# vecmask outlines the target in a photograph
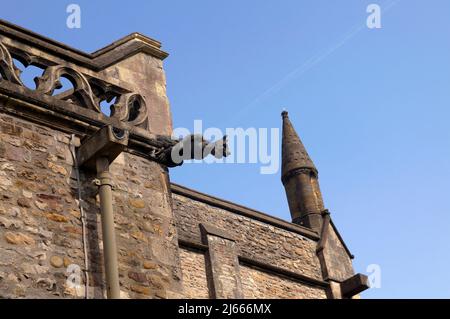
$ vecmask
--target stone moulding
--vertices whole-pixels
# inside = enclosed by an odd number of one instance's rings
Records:
[[[117,119],[110,118],[102,114],[89,109],[80,107],[72,103],[62,100],[54,99],[53,97],[33,91],[6,81],[0,81],[0,111],[23,118],[32,122],[44,125],[61,131],[70,134],[77,134],[81,139],[92,134],[105,125],[111,124],[115,127],[129,131],[130,135],[127,152],[162,163],[158,154],[175,144],[169,137],[152,134],[148,130],[122,122]]]
[[[282,176],[281,181],[282,179],[283,186],[291,177],[296,176],[302,174],[315,176],[316,178],[318,177],[318,173],[316,169],[309,168],[305,167],[299,167],[301,168],[296,168],[291,170]]]

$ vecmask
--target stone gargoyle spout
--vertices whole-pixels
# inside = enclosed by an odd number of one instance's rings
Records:
[[[215,158],[220,159],[229,155],[230,155],[227,142],[227,136],[225,135],[222,139],[212,142],[205,140],[201,134],[191,134],[177,141],[176,144],[160,153],[158,157],[160,160],[165,162],[169,167],[173,167],[182,165],[184,160],[200,160],[212,154]]]

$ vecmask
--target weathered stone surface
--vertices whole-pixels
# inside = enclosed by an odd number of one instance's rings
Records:
[[[63,258],[60,257],[55,255],[50,258],[50,263],[53,267],[57,268],[61,268],[64,265]]]
[[[22,228],[22,222],[17,220],[5,218],[0,216],[0,226],[1,226],[7,229],[18,229]]]
[[[144,208],[145,206],[145,202],[141,199],[130,199],[130,201],[129,202],[132,207],[140,209],[140,208]]]
[[[131,236],[137,240],[139,241],[146,242],[148,241],[147,238],[144,233],[138,231],[134,231],[136,232],[131,233]]]
[[[35,244],[35,240],[31,237],[25,234],[19,233],[6,232],[4,236],[5,239],[8,243],[16,245],[31,245]]]
[[[143,267],[146,269],[156,269],[158,267],[156,263],[149,261],[144,261],[143,263]]]
[[[94,177],[90,172],[80,172],[81,186],[66,175],[73,169],[66,161],[71,158],[69,145],[70,137],[66,134],[15,118],[7,116],[0,112],[0,124],[7,120],[28,136],[34,136],[33,144],[27,144],[25,152],[7,147],[4,153],[0,154],[0,187],[2,191],[0,202],[0,271],[6,273],[21,264],[25,275],[34,281],[34,289],[17,290],[19,295],[30,298],[43,297],[54,297],[55,290],[62,296],[82,297],[79,292],[65,286],[65,269],[71,265],[84,265],[82,227],[77,188],[81,187],[83,199],[81,203],[87,218],[86,233],[91,283],[96,291],[103,291],[96,297],[103,297],[105,291],[99,207],[96,198],[97,188],[90,183]],[[115,214],[117,218],[117,244],[120,251],[135,252],[131,255],[119,255],[124,294],[141,298],[162,298],[182,292],[180,271],[177,253],[177,238],[174,234],[173,218],[168,195],[160,195],[169,188],[161,182],[161,176],[166,173],[160,165],[130,154],[122,154],[122,160],[110,165],[113,178],[126,184],[125,190],[114,190]],[[157,236],[165,245],[155,256],[150,244]],[[11,297],[15,297],[15,284],[12,280],[5,286]],[[0,146],[4,146],[3,141],[10,141],[9,134],[0,135]],[[153,188],[143,187],[146,181],[153,181]],[[11,149],[16,153],[13,160],[7,157]],[[30,249],[25,256],[19,249]],[[152,272],[149,280],[145,271]],[[5,247],[13,247],[3,251],[2,241]],[[154,203],[151,209],[146,201]],[[0,287],[0,295],[6,295]],[[166,279],[158,282],[158,277]],[[131,178],[139,182],[130,182]],[[134,292],[130,285],[135,285]]]
[[[180,251],[180,256],[183,280],[183,287],[187,298],[196,298],[205,299],[210,298],[209,290],[207,282],[206,265],[205,254],[198,252],[181,248]]]
[[[22,266],[24,273],[29,274],[35,275],[38,274],[44,274],[48,273],[49,269],[48,267],[39,265],[40,264],[25,264]]]
[[[58,222],[64,223],[68,222],[68,218],[62,215],[55,213],[47,213],[46,216],[48,219],[53,221]]]
[[[152,116],[147,117],[148,126],[153,134],[170,135],[172,128],[172,122],[168,99],[166,93],[166,79],[162,65],[162,61],[150,55],[143,53],[139,53],[120,62],[116,65],[102,72],[109,77],[113,76],[129,83],[137,89],[142,95],[146,97],[146,103]]]
[[[319,260],[315,254],[316,242],[301,235],[254,220],[247,217],[241,216],[220,208],[210,206],[204,203],[195,201],[177,194],[173,194],[173,202],[179,235],[180,238],[198,242],[202,242],[199,223],[204,223],[213,225],[218,228],[229,233],[232,237],[236,238],[238,249],[243,256],[260,260],[272,265],[317,279],[322,279],[322,275]]]
[[[27,199],[31,199],[33,195],[32,192],[26,190],[22,190],[22,195]]]
[[[67,175],[67,170],[63,167],[59,165],[55,164],[49,161],[48,166],[53,172],[60,174],[64,176]]]
[[[21,197],[17,199],[17,203],[20,207],[24,207],[27,208],[31,207],[31,205],[29,199],[28,199],[24,197]]]
[[[244,266],[240,267],[242,278],[247,279],[243,281],[243,292],[245,298],[254,298],[258,299],[273,298],[300,299],[322,299],[327,297],[324,289],[312,287],[301,283],[297,281],[288,279]]]
[[[147,282],[147,278],[145,274],[144,273],[140,273],[131,271],[128,272],[128,277],[133,280],[139,283],[145,283]]]
[[[339,239],[332,226],[328,224],[328,232],[327,241],[323,250],[319,254],[319,258],[321,258],[324,267],[326,267],[326,276],[333,280],[338,281],[343,281],[351,277],[354,273],[352,265],[351,260],[341,243]]]
[[[68,266],[72,264],[72,263],[71,259],[65,256],[64,258],[63,256],[63,264],[65,268],[70,267]]]
[[[213,283],[212,297],[220,299],[242,299],[243,297],[240,270],[236,245],[234,241],[211,234],[206,234],[206,241],[208,245],[208,252],[207,254],[209,269],[208,275]]]
[[[136,285],[131,285],[131,290],[134,292],[145,295],[149,296],[151,295],[151,291],[150,288],[142,286]]]

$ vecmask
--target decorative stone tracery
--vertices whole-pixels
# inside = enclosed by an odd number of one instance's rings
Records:
[[[63,100],[87,109],[100,113],[102,113],[100,103],[103,101],[111,102],[116,97],[115,103],[111,106],[111,112],[110,117],[132,126],[147,128],[147,121],[148,113],[146,104],[144,98],[139,94],[113,85],[91,75],[85,74],[68,65],[47,63],[47,65],[42,66],[42,60],[26,52],[21,51],[16,48],[9,50],[6,45],[0,41],[0,81],[7,81],[25,88],[31,90],[24,85],[20,77],[21,73],[20,69],[14,64],[14,58],[21,62],[26,68],[30,65],[37,65],[44,68],[44,73],[40,76],[35,78],[36,88],[34,91],[44,95],[51,96],[56,99]],[[62,78],[66,78],[73,86],[73,88],[58,94],[54,95],[54,91],[63,87],[61,81]]]
[[[7,48],[0,42],[0,70],[1,78],[3,79],[19,85],[23,85],[22,81],[20,79],[20,70],[14,65],[13,60]]]

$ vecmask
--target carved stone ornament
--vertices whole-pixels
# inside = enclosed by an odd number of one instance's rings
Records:
[[[14,65],[13,60],[9,52],[5,46],[0,42],[0,73],[2,78],[15,84],[22,85],[24,85],[23,84],[20,78],[20,70]]]
[[[119,97],[117,101],[111,108],[111,117],[116,118],[123,122],[125,122],[132,126],[137,126],[146,128],[146,121],[148,114],[146,105],[144,100],[142,96],[138,94],[132,93],[123,94]]]
[[[17,59],[27,67],[30,65],[37,65],[45,69],[41,76],[34,78],[36,85],[35,92],[72,103],[102,114],[101,102],[106,100],[109,104],[116,97],[116,103],[111,106],[111,110],[110,117],[116,119],[129,125],[143,128],[147,128],[148,111],[144,98],[139,94],[127,90],[107,82],[95,76],[84,74],[70,66],[66,65],[57,65],[51,61],[47,61],[15,47],[9,50],[0,40],[0,81],[7,81],[25,88],[31,90],[25,87],[20,77],[22,72],[15,66],[13,58]],[[62,88],[61,78],[66,78],[73,86],[73,88],[54,95],[55,90]]]
[[[81,73],[67,66],[50,66],[45,71],[43,75],[34,79],[36,84],[36,91],[49,95],[53,94],[54,90],[62,87],[60,80],[62,76],[66,77],[73,85],[74,89],[67,92],[63,92],[61,96],[57,95],[56,98],[67,99],[73,101],[73,98],[77,99],[81,105],[89,109],[101,112],[99,104],[95,103],[92,90],[88,81]]]

